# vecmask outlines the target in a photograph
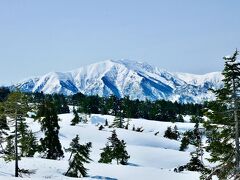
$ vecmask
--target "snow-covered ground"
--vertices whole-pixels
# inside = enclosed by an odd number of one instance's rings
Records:
[[[171,140],[163,137],[164,132],[168,126],[177,126],[180,132],[183,132],[190,129],[193,129],[194,124],[190,123],[180,123],[160,122],[141,119],[130,119],[129,130],[121,129],[116,129],[119,139],[124,139],[127,144],[127,150],[130,156],[129,165],[125,166],[114,163],[110,164],[105,164],[97,163],[100,157],[101,149],[105,146],[107,139],[111,134],[112,128],[106,128],[100,131],[97,126],[104,124],[106,119],[110,125],[114,118],[114,116],[94,114],[88,117],[89,122],[85,124],[81,123],[75,126],[70,126],[70,122],[73,118],[73,114],[69,114],[60,114],[59,117],[61,120],[59,123],[61,128],[59,135],[63,148],[68,148],[71,141],[77,134],[80,136],[80,143],[92,142],[92,147],[90,156],[93,161],[85,166],[89,169],[88,173],[89,177],[84,179],[128,180],[163,180],[167,179],[172,180],[195,180],[199,179],[199,173],[195,172],[189,172],[185,171],[180,173],[176,173],[172,170],[179,165],[184,165],[189,162],[190,156],[190,152],[194,150],[194,146],[189,146],[189,149],[185,152],[178,151],[180,145],[180,141]],[[49,160],[40,158],[36,153],[35,158],[23,158],[19,163],[21,168],[34,170],[35,174],[23,177],[29,179],[72,179],[63,175],[66,171],[68,167],[68,162],[69,154],[65,152],[65,157],[61,160]],[[7,163],[2,159],[0,157],[0,179],[12,179],[14,174],[14,162]],[[27,118],[28,125],[36,134],[38,138],[43,136],[38,123],[33,121],[31,118]],[[144,131],[142,133],[133,131],[132,130],[133,125],[136,127],[143,127]],[[153,134],[159,132],[156,136]]]

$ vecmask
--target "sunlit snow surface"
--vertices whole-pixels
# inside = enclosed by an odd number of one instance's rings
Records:
[[[127,151],[131,157],[127,166],[119,165],[114,162],[111,164],[104,164],[98,163],[101,151],[100,149],[104,147],[113,129],[109,128],[99,131],[97,125],[104,124],[106,119],[107,119],[110,125],[114,117],[112,116],[94,114],[87,118],[90,120],[85,124],[81,123],[75,126],[70,126],[70,122],[73,117],[73,114],[63,114],[59,115],[61,128],[59,135],[63,148],[68,148],[71,141],[77,134],[80,136],[80,143],[92,142],[92,149],[90,157],[91,157],[93,161],[85,166],[89,169],[88,173],[89,177],[84,179],[131,180],[177,180],[195,180],[199,179],[199,173],[186,171],[179,173],[174,173],[173,170],[177,166],[186,164],[189,161],[190,157],[189,153],[195,149],[193,146],[189,146],[186,152],[182,152],[178,151],[181,142],[164,138],[163,135],[168,126],[178,126],[180,133],[190,129],[193,129],[194,124],[190,123],[180,123],[160,122],[141,119],[131,119],[130,123],[129,130],[121,129],[116,129],[118,137],[125,140],[127,144]],[[29,179],[71,179],[63,175],[66,171],[68,167],[68,162],[69,154],[65,152],[65,157],[61,160],[48,160],[40,158],[37,154],[34,158],[23,158],[19,163],[21,168],[34,170],[36,174],[28,175],[24,175],[25,178]],[[6,163],[0,158],[0,179],[9,179],[13,178],[14,172],[14,162]],[[29,118],[27,120],[29,126],[36,134],[38,138],[42,137],[43,135],[40,131],[40,127],[38,123],[33,121],[33,119]],[[131,130],[133,125],[144,128],[144,132],[140,133]],[[159,131],[157,136],[153,135]]]

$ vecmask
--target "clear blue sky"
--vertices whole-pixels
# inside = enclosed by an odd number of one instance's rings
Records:
[[[128,59],[147,62],[151,64],[168,70],[201,74],[208,72],[221,70],[223,66],[222,56],[232,53],[235,49],[240,47],[240,0],[201,0],[197,1],[193,0],[80,0],[2,0],[0,3],[0,84],[9,84],[30,76],[36,76],[52,71],[65,71],[75,69],[83,65],[108,59]]]

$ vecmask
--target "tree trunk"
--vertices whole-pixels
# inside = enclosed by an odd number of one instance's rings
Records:
[[[236,172],[238,173],[240,169],[239,168],[239,163],[240,159],[239,154],[239,129],[238,114],[237,97],[236,90],[235,79],[233,79],[233,93],[234,109],[234,113],[235,129],[235,137],[236,153],[235,157],[236,159]]]
[[[15,177],[18,177],[18,154],[17,139],[17,130],[18,132],[17,118],[15,120]]]

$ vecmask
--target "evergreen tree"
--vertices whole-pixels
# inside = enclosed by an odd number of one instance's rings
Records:
[[[122,116],[115,116],[115,117],[111,126],[111,127],[118,128],[123,128],[124,127],[123,122],[124,124],[124,120]]]
[[[112,161],[112,149],[108,143],[107,143],[105,147],[102,149],[100,149],[104,152],[101,152],[100,156],[101,156],[100,160],[97,162],[102,163],[111,163]]]
[[[191,117],[190,122],[195,123],[203,123],[203,118],[200,116],[194,115],[192,116]]]
[[[74,117],[71,122],[71,125],[74,126],[80,122],[81,120],[78,114],[78,113],[74,107],[73,111]]]
[[[137,132],[143,132],[144,131],[143,127],[138,127],[134,130]]]
[[[104,128],[103,125],[100,125],[98,129],[101,130],[105,129]]]
[[[187,163],[186,168],[188,171],[201,171],[199,172],[205,171],[205,168],[202,162],[202,161],[199,160],[199,157],[197,153],[195,152],[190,154],[192,155],[190,156],[192,156],[189,163]]]
[[[15,177],[18,177],[19,173],[18,161],[19,157],[18,150],[18,121],[22,119],[27,116],[27,112],[29,111],[28,101],[28,97],[24,94],[20,92],[13,92],[9,94],[7,99],[4,103],[4,115],[10,117],[11,121],[13,121],[15,125],[15,131],[14,129],[15,134],[12,136],[8,138],[10,138],[14,137],[14,141],[15,165]],[[9,141],[10,143],[10,140]]]
[[[84,163],[89,163],[91,160],[89,156],[91,146],[92,146],[90,142],[85,145],[83,145],[79,144],[79,136],[77,135],[72,141],[70,144],[70,148],[66,149],[66,152],[70,152],[71,154],[69,160],[69,167],[66,173],[65,174],[66,176],[75,177],[86,177],[87,175],[87,170],[84,166]]]
[[[133,125],[132,131],[135,131],[135,125]]]
[[[19,136],[19,140],[18,140],[20,144],[20,156],[22,157],[26,156],[29,143],[28,140],[28,129],[27,131],[28,126],[26,124],[25,119],[21,119],[19,125],[18,130],[19,134],[18,134]]]
[[[176,122],[184,122],[184,119],[182,115],[180,114],[178,114],[176,118]]]
[[[44,154],[44,156],[42,157],[49,159],[57,159],[63,157],[63,153],[60,141],[58,135],[60,127],[59,127],[58,123],[59,119],[57,115],[57,113],[54,107],[54,103],[50,100],[46,100],[45,102],[44,100],[44,117],[40,119],[41,129],[41,131],[43,131],[45,135],[45,137],[40,139],[41,145],[41,150]]]
[[[129,122],[128,122],[125,127],[126,130],[128,130],[129,126]]]
[[[236,50],[232,56],[228,57],[224,57],[225,63],[224,69],[222,73],[224,77],[223,80],[224,84],[223,88],[213,91],[216,95],[216,101],[208,103],[208,110],[205,112],[209,119],[209,121],[205,123],[206,130],[210,138],[209,141],[210,142],[206,149],[210,153],[211,157],[209,159],[210,162],[214,162],[218,164],[218,166],[212,169],[211,173],[208,174],[208,176],[204,175],[206,179],[210,179],[214,174],[220,179],[226,179],[233,178],[238,179],[240,174],[239,161],[239,128],[238,111],[240,83],[240,64],[237,60],[238,51]]]
[[[55,94],[52,96],[53,100],[57,113],[58,114],[68,113],[70,112],[66,99],[64,95]]]
[[[184,151],[188,148],[189,142],[189,138],[188,137],[184,136],[181,141],[180,149],[178,150],[183,151]]]
[[[1,151],[0,151],[2,154],[4,150],[2,145],[5,140],[5,136],[6,136],[9,134],[5,131],[9,130],[9,127],[7,123],[7,119],[5,115],[0,113],[0,145]]]
[[[171,139],[177,140],[179,138],[179,134],[177,128],[173,130],[172,130],[171,126],[170,128],[169,126],[165,132],[164,137]]]
[[[0,87],[0,102],[6,101],[7,98],[10,93],[10,92],[9,88],[5,87]]]
[[[114,158],[117,162],[117,164],[119,164],[126,165],[130,157],[127,152],[126,149],[126,144],[123,140],[119,140],[118,138],[115,130],[113,130],[112,135],[112,136],[108,138],[108,142],[105,148],[102,149],[103,151],[100,156],[101,156],[99,162],[104,163],[111,163]]]
[[[26,157],[33,157],[36,152],[37,152],[39,148],[37,139],[32,131],[30,131],[32,130],[28,131],[28,135],[27,136],[28,140],[27,143],[28,141],[28,146],[25,147],[27,147],[26,152]]]
[[[15,154],[14,142],[13,137],[9,137],[11,136],[7,137],[6,142],[6,146],[4,150],[4,156],[3,156],[5,161],[8,162],[14,160],[15,160],[16,157]],[[19,160],[19,157],[18,158]]]
[[[120,164],[125,165],[127,165],[128,160],[130,157],[128,154],[127,150],[126,152],[126,144],[124,140],[121,140],[120,143],[118,143],[115,151],[117,152],[116,155],[117,164],[120,160]]]
[[[106,118],[105,123],[104,127],[105,126],[108,126],[108,122]]]

